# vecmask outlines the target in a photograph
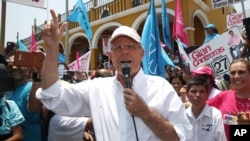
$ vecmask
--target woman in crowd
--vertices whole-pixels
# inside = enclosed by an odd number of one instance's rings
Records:
[[[170,77],[169,82],[171,83],[179,97],[180,97],[183,103],[184,103],[188,102],[187,97],[185,92],[182,92],[180,91],[183,86],[186,85],[186,81],[183,79],[183,74],[181,73],[173,73]]]
[[[222,112],[224,120],[226,133],[228,141],[230,141],[230,124],[250,124],[250,120],[247,114],[250,110],[250,86],[249,88],[250,80],[250,62],[242,58],[238,58],[240,59],[233,60],[233,61],[230,66],[230,74],[231,90],[227,91],[223,91],[213,98],[207,101],[208,104],[217,108]]]

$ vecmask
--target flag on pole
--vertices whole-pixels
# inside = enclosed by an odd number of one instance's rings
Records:
[[[32,28],[31,41],[30,52],[37,52],[38,51],[38,47],[37,46],[35,37],[33,25]]]
[[[89,22],[88,14],[86,10],[85,6],[82,1],[83,0],[77,0],[77,2],[74,7],[72,11],[68,17],[67,18],[68,21],[77,22],[81,25],[82,29],[85,30],[86,34],[87,34],[88,40],[91,40],[92,36],[92,29]]]
[[[65,55],[59,52],[58,55],[58,63],[65,63],[66,59],[67,59]]]
[[[29,51],[25,45],[19,40],[18,33],[17,34],[17,45],[20,51],[24,51],[28,52]]]
[[[164,50],[161,46],[161,43],[159,33],[157,18],[155,8],[154,0],[151,0],[150,7],[148,13],[147,18],[145,22],[142,34],[142,46],[144,47],[145,53],[142,62],[143,68],[145,73],[148,74],[160,76],[164,78],[166,78],[166,73],[165,66],[168,65],[174,67],[176,67],[175,66]]]
[[[44,0],[7,0],[7,2],[11,2],[23,5],[35,7],[39,8],[46,9],[44,6]]]
[[[164,41],[169,50],[172,50],[171,40],[170,35],[171,37],[170,32],[169,24],[168,15],[166,9],[167,9],[166,7],[165,0],[162,0],[162,25],[163,35]]]
[[[182,43],[184,47],[188,47],[189,45],[188,37],[186,32],[185,30],[185,26],[183,17],[182,13],[180,0],[176,0],[175,13],[173,28],[172,38],[176,40],[177,39],[179,39],[181,43]]]
[[[183,44],[179,41],[181,40],[177,39],[176,40],[178,47],[180,55],[181,63],[184,69],[185,73],[187,73],[186,71],[194,70],[194,67],[192,62],[191,61],[191,60],[187,54],[183,47]],[[190,70],[187,70],[188,69]]]

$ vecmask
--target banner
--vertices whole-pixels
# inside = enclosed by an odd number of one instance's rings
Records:
[[[239,49],[240,51],[243,47],[241,35],[238,29],[234,28],[230,30],[226,32],[225,32],[217,38],[205,44],[188,54],[189,57],[192,63],[193,69],[196,69],[202,65],[206,64],[210,66],[213,70],[215,75],[218,79],[221,78],[224,74],[229,72],[229,68],[230,64],[235,57],[239,56],[238,51]],[[239,37],[241,42],[240,42],[238,46],[233,44],[237,43],[235,39],[239,40],[238,39]]]
[[[7,0],[7,2],[11,2],[23,5],[31,6],[34,7],[46,9],[44,6],[44,0]]]
[[[212,9],[216,9],[228,6],[229,5],[231,5],[242,1],[240,0],[211,0]]]
[[[80,57],[79,58],[79,65],[80,65],[78,69],[77,60],[74,61],[68,65],[70,71],[87,71],[88,73],[90,60],[91,52],[92,51],[89,51]]]
[[[110,42],[110,36],[106,35],[108,36],[103,36],[102,41],[103,55],[108,56],[109,56]]]

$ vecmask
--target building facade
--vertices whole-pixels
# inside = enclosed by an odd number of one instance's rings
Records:
[[[60,42],[60,51],[68,57],[67,63],[73,62],[76,58],[76,51],[78,50],[81,56],[89,50],[91,50],[91,54],[90,69],[93,70],[97,68],[101,64],[106,61],[110,61],[108,57],[103,56],[103,49],[102,38],[105,37],[110,36],[115,29],[116,28],[121,25],[126,25],[135,28],[141,36],[144,24],[150,4],[150,0],[103,0],[92,0],[84,4],[88,11],[89,19],[92,29],[93,35],[91,41],[88,41],[87,37],[84,30],[80,27],[78,23],[73,22],[69,22],[68,28]],[[228,14],[232,13],[232,9],[230,6],[213,10],[211,7],[211,0],[180,0],[182,9],[182,12],[186,28],[187,33],[189,38],[190,45],[194,46],[198,46],[202,44],[206,34],[204,30],[205,26],[210,23],[214,23],[217,27],[219,29],[219,33],[222,33],[226,28],[226,18]],[[170,29],[172,34],[173,21],[175,14],[175,8],[176,0],[166,0],[166,4],[169,22]],[[156,11],[158,19],[159,29],[162,42],[163,41],[161,29],[162,28],[161,15],[162,9],[161,11],[162,0],[155,0]],[[41,34],[41,29],[43,28],[44,24],[42,25],[36,26],[36,39],[38,47],[46,51],[46,47],[42,39]],[[58,14],[58,18],[61,24],[66,20],[66,13],[62,14]],[[29,47],[30,37],[23,40],[25,44]],[[173,39],[171,44],[175,45]],[[165,52],[170,52],[167,48]],[[100,60],[100,55],[104,57]]]

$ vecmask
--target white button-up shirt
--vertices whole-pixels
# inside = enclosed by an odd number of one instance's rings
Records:
[[[216,108],[205,105],[205,106],[200,114],[197,118],[195,118],[191,110],[191,106],[186,109],[187,117],[188,115],[189,120],[193,127],[193,139],[189,140],[192,141],[227,141],[227,140],[224,128],[223,119],[220,111],[217,109]]]
[[[43,91],[40,89],[37,91],[36,96],[46,107],[61,115],[72,116],[90,116],[93,120],[95,135],[98,141],[136,141],[135,129],[131,115],[125,107],[123,95],[123,87],[117,79],[117,75],[113,77],[97,78],[85,82],[63,86],[60,87],[59,81],[54,84],[50,87]],[[133,80],[133,89],[142,97],[145,102],[165,119],[172,123],[181,141],[185,140],[192,137],[192,127],[187,118],[184,106],[172,86],[162,77],[145,75],[141,68]],[[139,141],[161,141],[146,124],[139,117],[134,117]]]

